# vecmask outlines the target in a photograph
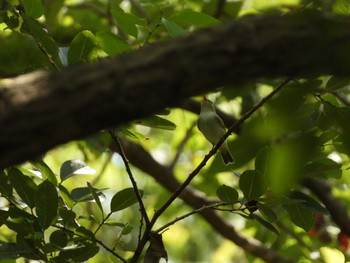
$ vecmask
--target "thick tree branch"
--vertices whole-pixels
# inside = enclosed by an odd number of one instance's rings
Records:
[[[283,15],[251,16],[210,29],[201,30],[185,37],[150,45],[139,50],[112,60],[108,60],[93,64],[72,67],[58,73],[44,72],[37,72],[11,80],[0,88],[0,168],[19,163],[36,156],[59,144],[86,136],[101,129],[119,125],[155,112],[165,107],[176,106],[181,99],[200,94],[222,85],[235,85],[262,78],[276,78],[285,76],[296,77],[304,77],[325,74],[344,76],[350,74],[350,54],[348,50],[350,42],[350,19],[327,14],[313,13],[296,13]]]
[[[264,260],[267,262],[279,262],[283,263],[294,262],[284,258],[271,249],[265,246],[259,241],[253,238],[246,237],[236,231],[234,227],[220,216],[213,210],[206,209],[200,213],[203,217],[217,232],[243,249],[251,254]],[[123,148],[127,157],[132,164],[151,176],[161,185],[171,192],[173,193],[180,187],[180,183],[169,168],[160,164],[144,149],[138,144],[128,141],[123,141]],[[195,209],[198,209],[210,203],[210,202],[203,193],[190,187],[187,187],[180,196],[187,204]]]
[[[310,178],[306,178],[301,182],[308,188],[320,199],[325,206],[329,212],[334,222],[346,235],[350,236],[350,223],[349,225],[350,219],[347,207],[343,204],[334,196],[332,192],[332,188],[326,181],[319,179],[308,177]]]

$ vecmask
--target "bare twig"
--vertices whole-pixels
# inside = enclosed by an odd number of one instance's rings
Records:
[[[149,225],[150,221],[148,216],[140,194],[139,189],[137,185],[137,183],[133,175],[129,165],[129,162],[125,154],[122,146],[117,135],[116,135],[115,131],[110,131],[110,134],[112,138],[116,144],[118,148],[118,151],[123,160],[126,170],[129,176],[129,178],[131,182],[137,199],[140,207],[142,217],[144,217],[146,224],[146,226]]]
[[[221,203],[217,203],[209,205],[205,205],[202,207],[191,211],[181,216],[177,217],[173,220],[167,223],[161,227],[154,231],[154,232],[158,233],[161,232],[170,226],[194,214],[202,212],[204,209],[208,209],[215,208],[224,204],[225,203],[219,202]]]

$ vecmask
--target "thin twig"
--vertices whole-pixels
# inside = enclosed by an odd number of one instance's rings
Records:
[[[220,203],[217,203],[209,205],[205,205],[202,207],[191,211],[181,216],[177,217],[173,220],[167,223],[161,227],[154,231],[154,232],[158,233],[163,231],[165,229],[179,221],[180,221],[194,214],[199,213],[206,209],[208,209],[215,208],[219,206],[224,205],[224,203],[222,202],[218,202]]]
[[[137,185],[137,183],[133,175],[129,165],[129,162],[125,154],[122,146],[118,137],[115,133],[115,131],[110,131],[110,134],[112,138],[115,142],[118,148],[119,153],[122,158],[123,161],[130,180],[132,184],[134,191],[140,207],[141,213],[145,220],[146,224],[146,226],[149,225],[150,221],[148,216],[140,194],[139,189]]]

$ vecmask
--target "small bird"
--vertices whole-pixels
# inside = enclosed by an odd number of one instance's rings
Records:
[[[215,108],[212,102],[204,97],[203,101],[201,103],[201,111],[198,118],[197,124],[198,128],[208,141],[214,146],[226,132],[226,129],[224,125],[223,121],[217,113],[216,114]],[[227,165],[234,163],[234,160],[230,152],[226,141],[220,146],[219,150],[221,154],[224,164]]]

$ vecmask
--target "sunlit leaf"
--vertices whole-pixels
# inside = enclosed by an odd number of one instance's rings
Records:
[[[128,43],[117,36],[109,32],[98,32],[96,35],[97,42],[100,47],[110,56],[112,56],[112,57],[125,52],[131,50],[131,46]]]
[[[83,63],[95,61],[97,57],[97,41],[95,37],[90,31],[86,30],[84,30],[76,35],[74,39],[72,41],[69,48],[68,55],[68,62],[69,64],[73,64],[81,62],[85,62]]]
[[[65,180],[72,176],[77,175],[92,175],[96,173],[96,171],[83,162],[79,160],[70,160],[63,163],[60,170],[60,177],[63,182]]]
[[[41,172],[44,177],[45,178],[46,178],[52,183],[56,186],[58,185],[57,179],[56,176],[47,164],[41,159],[36,159],[38,160],[31,161],[31,163],[37,170]]]
[[[219,187],[216,192],[217,195],[221,201],[229,204],[233,204],[237,202],[238,198],[238,192],[234,188],[224,185],[223,185]]]
[[[110,206],[111,212],[116,212],[124,209],[138,202],[136,195],[133,188],[126,188],[116,193],[112,198]],[[143,191],[140,190],[140,194],[141,196],[143,195]]]
[[[345,257],[343,253],[339,250],[335,248],[327,247],[321,247],[320,249],[320,253],[322,260],[323,258],[324,263],[333,263],[337,262],[341,263],[345,262]]]
[[[40,184],[37,189],[35,204],[36,202],[36,212],[40,224],[43,229],[47,229],[56,219],[58,214],[58,193],[56,187],[48,180],[46,180]]]

